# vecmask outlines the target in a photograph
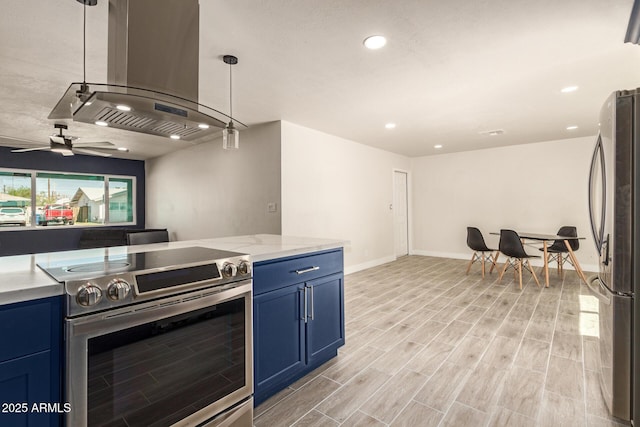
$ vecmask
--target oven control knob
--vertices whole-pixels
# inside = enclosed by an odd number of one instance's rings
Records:
[[[107,290],[107,294],[108,298],[114,301],[122,300],[126,298],[129,294],[131,290],[131,285],[124,280],[120,279],[113,279],[109,284]]]
[[[97,286],[87,283],[87,284],[80,286],[76,297],[77,303],[82,306],[88,307],[97,304],[100,300],[102,296],[102,290]]]
[[[247,275],[251,273],[251,263],[247,261],[244,260],[239,263],[238,268],[238,273],[243,276]]]
[[[225,278],[231,278],[235,276],[237,272],[237,268],[234,263],[227,262],[223,264],[222,273]]]

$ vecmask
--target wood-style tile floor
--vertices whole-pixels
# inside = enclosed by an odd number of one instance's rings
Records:
[[[346,344],[335,358],[262,404],[254,412],[255,427],[296,426],[529,426],[618,426],[608,415],[600,393],[596,369],[597,357],[594,337],[598,332],[597,302],[579,282],[575,271],[566,270],[563,281],[552,268],[549,288],[538,288],[528,272],[523,272],[523,291],[519,287],[510,270],[498,285],[496,272],[482,279],[478,262],[466,276],[467,263],[461,260],[416,256],[406,256],[394,262],[346,276],[345,281]]]

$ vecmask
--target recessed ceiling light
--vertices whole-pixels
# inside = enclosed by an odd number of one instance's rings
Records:
[[[197,126],[201,129],[208,129],[209,127],[209,125],[204,123],[202,123]]]
[[[385,46],[387,41],[385,37],[380,35],[374,35],[366,38],[363,43],[366,48],[373,50],[379,49]]]
[[[122,147],[118,147],[117,150],[123,152],[128,152],[129,150],[128,148]]]
[[[569,86],[561,89],[561,92],[564,93],[568,93],[573,92],[577,90],[578,90],[578,86]]]
[[[576,125],[572,125],[565,128],[568,130],[573,130],[578,129],[578,126]]]
[[[179,140],[180,138],[180,136],[175,134],[171,134],[173,135],[170,135],[170,138],[174,140]]]
[[[388,129],[392,129],[396,128],[396,124],[394,123],[387,123],[386,125],[385,123],[385,128]]]
[[[443,146],[439,144],[438,145],[434,145],[434,148],[437,149],[441,149]]]
[[[104,121],[96,121],[95,124],[99,126],[108,126],[108,123]]]
[[[125,111],[126,112],[131,111],[131,107],[130,107],[126,105],[117,105],[116,108],[121,111]]]

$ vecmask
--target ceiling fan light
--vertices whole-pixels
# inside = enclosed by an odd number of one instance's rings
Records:
[[[55,147],[50,149],[51,152],[53,152],[61,154],[64,156],[72,156],[74,155],[73,151],[66,146],[61,146],[59,147]]]

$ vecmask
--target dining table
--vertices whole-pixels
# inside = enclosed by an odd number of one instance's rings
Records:
[[[585,237],[575,236],[561,236],[556,234],[552,234],[516,231],[518,235],[523,242],[527,240],[541,242],[543,246],[543,267],[545,278],[545,286],[549,287],[548,249],[547,242],[553,242],[557,240],[563,241],[568,251],[568,255],[572,263],[579,278],[587,284],[587,279],[570,244],[570,240],[582,240],[586,239]],[[492,235],[500,235],[500,232],[491,232]]]

